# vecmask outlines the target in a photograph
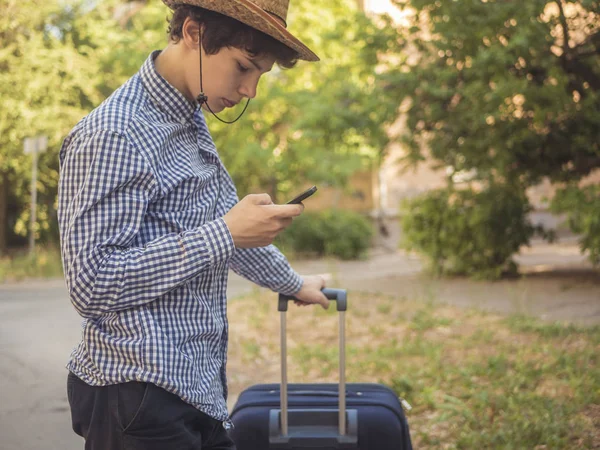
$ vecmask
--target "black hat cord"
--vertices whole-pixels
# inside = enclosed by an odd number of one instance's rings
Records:
[[[199,52],[200,74],[200,94],[196,98],[197,103],[201,107],[204,103],[208,110],[220,121],[227,124],[232,124],[238,121],[242,116],[245,112],[248,107],[251,98],[248,98],[246,105],[243,110],[240,114],[235,120],[231,121],[227,121],[222,119],[215,114],[210,107],[208,103],[208,98],[204,92],[203,87],[202,64],[202,27],[200,27],[199,32]]]

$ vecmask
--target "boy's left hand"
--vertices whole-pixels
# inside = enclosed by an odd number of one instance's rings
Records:
[[[310,304],[320,304],[324,309],[328,309],[329,305],[329,301],[321,291],[326,285],[326,276],[318,275],[303,276],[303,285],[299,292],[294,295],[299,300],[294,302],[297,306],[306,306]]]

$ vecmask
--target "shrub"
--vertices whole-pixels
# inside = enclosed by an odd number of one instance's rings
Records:
[[[579,243],[582,252],[589,251],[589,258],[593,265],[600,265],[600,186],[596,185],[592,185],[582,188],[575,186],[569,186],[557,192],[551,203],[551,210],[555,213],[563,213],[567,215],[567,220],[571,231],[581,236]]]
[[[320,212],[308,212],[295,219],[292,225],[277,238],[276,244],[299,255],[333,256],[343,259],[354,259],[362,257],[370,246],[373,230],[372,226],[369,220],[361,214],[349,211],[337,210],[328,210]]]
[[[482,191],[445,189],[433,191],[404,202],[401,223],[403,232],[402,247],[420,252],[427,258],[431,270],[437,275],[448,273],[471,276],[475,278],[496,279],[507,273],[516,273],[517,266],[511,257],[518,252],[522,245],[527,244],[536,230],[527,220],[527,215],[531,208],[524,194],[509,186],[493,185]]]

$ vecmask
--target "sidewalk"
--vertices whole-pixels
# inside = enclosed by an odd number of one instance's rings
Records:
[[[537,241],[515,258],[520,266],[522,278],[492,282],[471,280],[460,278],[434,280],[422,274],[422,263],[418,256],[399,251],[374,250],[367,261],[342,261],[332,260],[298,261],[291,264],[300,274],[317,274],[330,273],[332,280],[327,284],[332,287],[341,287],[353,291],[369,292],[416,300],[446,303],[462,307],[474,307],[507,314],[515,313],[533,315],[544,320],[570,322],[583,325],[600,324],[600,271],[593,269],[586,257],[580,253],[576,240],[572,238],[553,244]],[[232,273],[229,282],[229,297],[233,298],[252,291],[254,285]]]

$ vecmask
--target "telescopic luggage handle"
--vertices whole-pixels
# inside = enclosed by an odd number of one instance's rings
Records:
[[[337,311],[347,311],[347,291],[342,289],[325,288],[320,291],[330,300],[336,301],[337,307]],[[295,297],[282,294],[279,295],[278,311],[283,312],[288,311],[288,302],[297,300]]]
[[[339,425],[338,423],[340,437],[346,435],[346,418],[345,375],[345,312],[347,309],[347,291],[342,289],[334,289],[326,288],[321,291],[328,299],[336,301],[336,306],[339,313]],[[280,394],[281,398],[281,431],[283,436],[288,436],[288,412],[287,371],[287,332],[286,315],[289,300],[298,300],[294,297],[281,294],[279,296],[278,308],[281,318],[281,369],[282,377]]]

